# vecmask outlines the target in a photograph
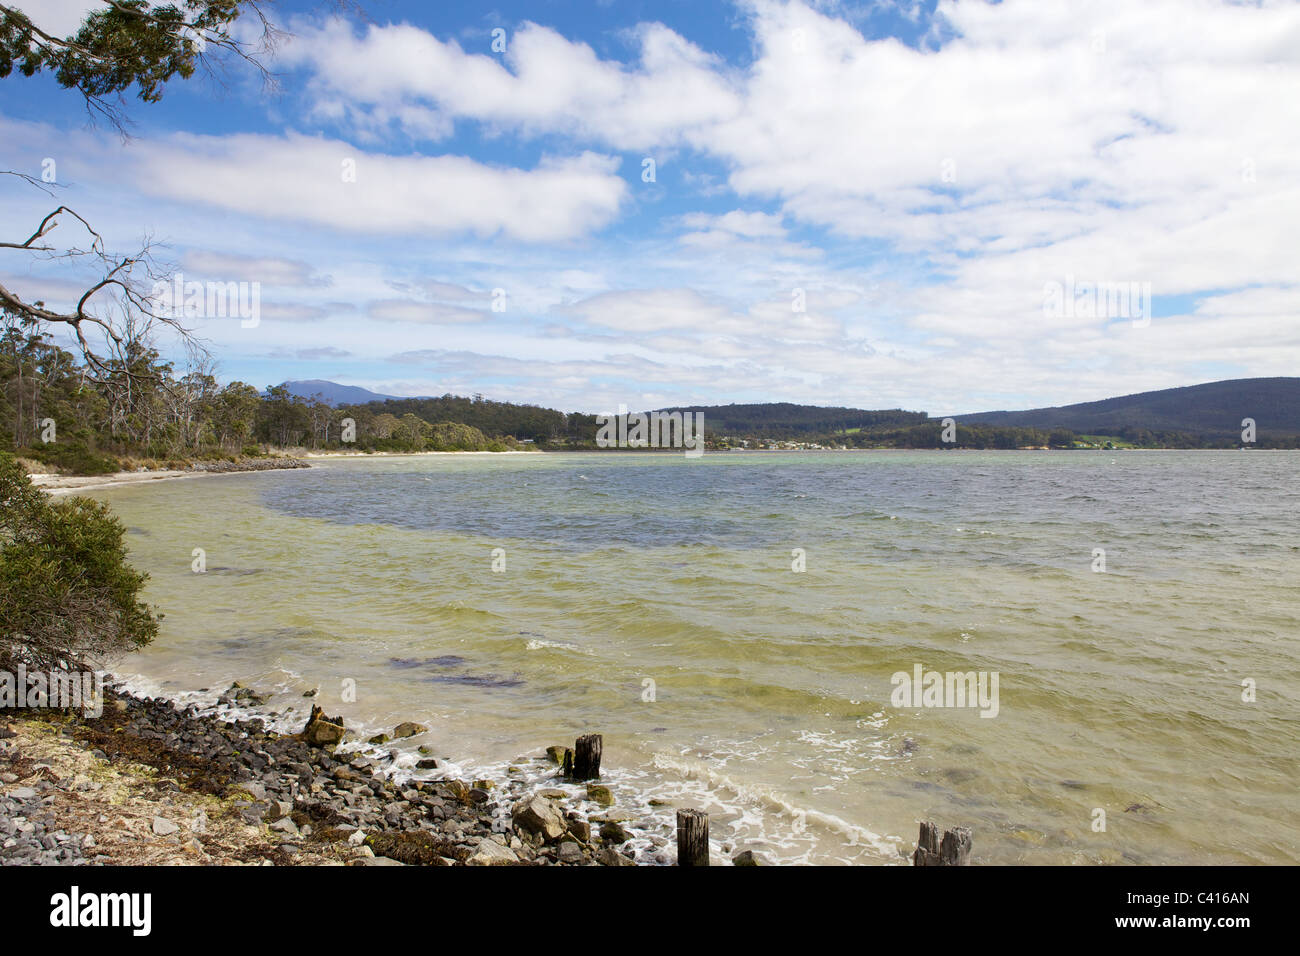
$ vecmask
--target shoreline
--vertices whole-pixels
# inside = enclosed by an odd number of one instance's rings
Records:
[[[55,709],[0,711],[0,864],[147,865],[635,865],[630,834],[618,812],[583,813],[554,761],[555,748],[529,759],[555,770],[552,787],[447,779],[392,781],[392,756],[374,756],[334,744],[345,732],[314,709],[303,733],[283,734],[268,729],[268,718],[203,713],[162,698],[138,698],[105,684],[102,715],[94,718]],[[258,703],[258,693],[235,683],[221,698],[230,703]],[[614,804],[609,785],[581,785],[605,807]],[[427,728],[403,723],[394,736],[418,738]],[[441,762],[429,756],[430,770]]]
[[[453,455],[472,456],[530,455],[541,452],[512,450],[501,452],[476,451],[450,452],[439,451],[419,452],[306,452],[289,456],[260,458],[242,462],[200,462],[187,469],[169,469],[122,471],[99,475],[69,475],[50,472],[28,472],[28,478],[34,486],[54,496],[80,491],[91,491],[120,486],[188,478],[307,468],[311,467],[308,460],[349,459],[366,459],[380,457],[416,457]]]
[[[540,450],[521,450],[516,449],[503,451],[425,451],[421,452],[357,451],[317,451],[305,452],[296,457],[307,459],[347,458],[408,457],[447,456],[491,456],[496,457],[508,455],[528,455],[541,454]]]
[[[171,469],[122,471],[101,475],[68,475],[53,473],[29,472],[28,477],[33,486],[55,496],[77,491],[88,491],[123,485],[198,477],[240,474],[276,470],[291,470],[309,468],[309,464],[297,457],[267,457],[237,462],[224,461],[200,462],[187,469]]]

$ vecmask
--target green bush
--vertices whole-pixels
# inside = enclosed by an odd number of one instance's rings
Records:
[[[80,496],[54,500],[31,484],[25,472],[10,454],[0,454],[0,663],[21,661],[31,666],[50,669],[61,662],[80,667],[103,661],[106,656],[138,648],[150,642],[158,632],[160,614],[139,599],[148,576],[132,569],[126,562],[125,528],[106,505]]]
[[[117,472],[121,466],[115,457],[94,452],[81,442],[75,441],[66,441],[35,445],[29,452],[31,458],[44,464],[53,466],[76,475],[99,475]]]

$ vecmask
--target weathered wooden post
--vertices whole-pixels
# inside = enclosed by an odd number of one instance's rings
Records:
[[[709,866],[709,858],[708,816],[706,812],[693,809],[677,810],[676,823],[679,866]]]
[[[574,749],[571,768],[566,767],[567,775],[576,780],[589,780],[599,778],[603,739],[601,734],[588,734],[577,738]]]
[[[914,866],[968,866],[972,843],[971,831],[963,826],[944,831],[941,841],[938,826],[929,822],[921,822],[918,843],[913,855]]]

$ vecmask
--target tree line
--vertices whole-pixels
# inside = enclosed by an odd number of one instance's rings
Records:
[[[15,315],[0,312],[0,449],[60,470],[96,475],[125,467],[176,466],[199,459],[256,457],[274,449],[354,448],[365,451],[501,451],[519,445],[499,424],[488,433],[470,424],[446,419],[459,405],[427,406],[431,420],[411,412],[362,406],[335,409],[321,400],[290,395],[283,387],[271,387],[263,396],[255,386],[237,381],[222,385],[213,375],[210,361],[201,357],[183,372],[142,342],[134,342],[119,356],[101,357],[94,367]]]

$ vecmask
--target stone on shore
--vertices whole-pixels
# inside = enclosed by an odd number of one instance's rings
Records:
[[[263,816],[263,820],[268,823],[273,823],[279,820],[287,817],[291,814],[293,805],[289,801],[275,800],[270,802]]]
[[[511,865],[519,863],[519,859],[514,851],[490,839],[484,839],[467,861],[468,865],[478,866]]]
[[[166,836],[177,833],[179,829],[178,825],[160,816],[154,816],[152,823],[152,830],[155,835]]]
[[[426,732],[428,728],[423,725],[413,722],[403,722],[396,727],[393,732],[393,739],[403,739],[417,735]]]
[[[538,837],[546,843],[551,843],[559,839],[565,832],[564,821],[555,807],[549,800],[539,796],[531,796],[516,803],[512,811],[512,819],[516,830]]]
[[[607,866],[635,866],[634,861],[626,857],[611,847],[605,847],[597,853],[597,861],[601,864]]]
[[[606,822],[601,825],[599,833],[602,840],[609,842],[620,844],[627,842],[631,838],[631,834],[618,822]]]

